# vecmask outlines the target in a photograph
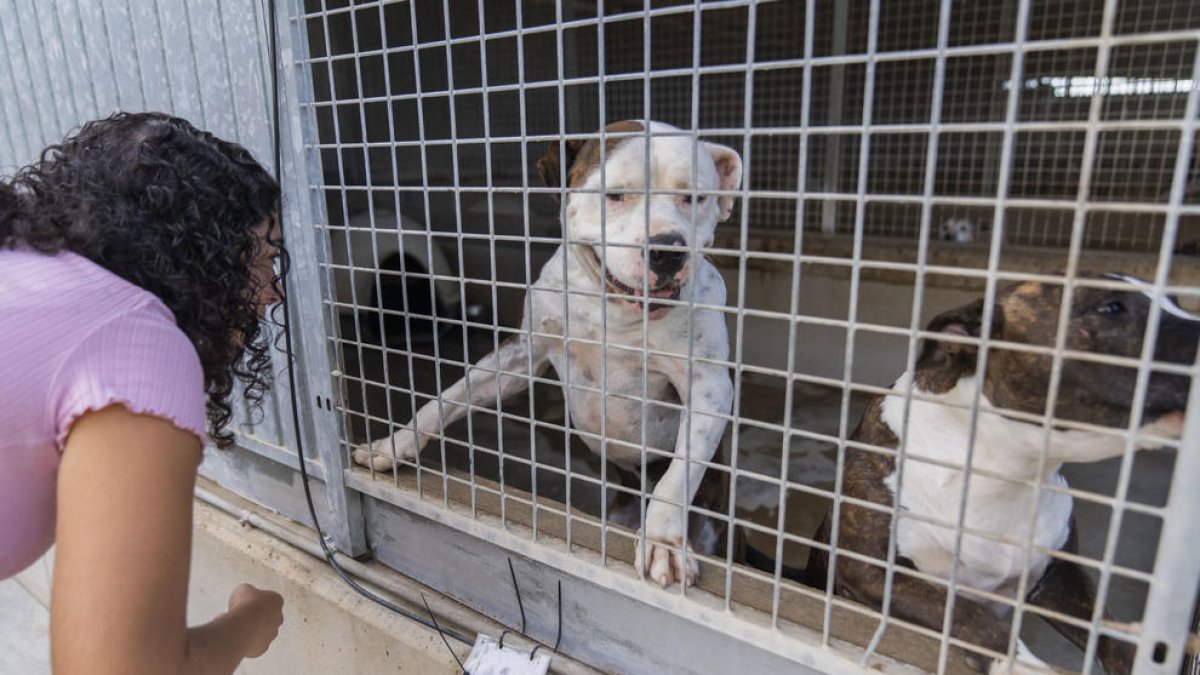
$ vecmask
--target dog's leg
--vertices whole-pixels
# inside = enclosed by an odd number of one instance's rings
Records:
[[[1096,599],[1093,581],[1081,566],[1071,561],[1055,558],[1051,562],[1037,585],[1027,598],[1028,604],[1085,620],[1090,621]],[[1107,675],[1124,675],[1131,671],[1136,649],[1133,644],[1101,635],[1098,647],[1098,657]],[[1061,634],[1082,650],[1086,649],[1089,631],[1071,624],[1047,618],[1048,622]],[[1076,535],[1073,524],[1064,550],[1074,552],[1076,548]],[[1106,610],[1103,615],[1106,620],[1113,618]]]
[[[368,447],[357,447],[352,454],[354,462],[378,470],[386,470],[393,466],[394,459],[414,460],[427,442],[437,434],[444,432],[444,427],[464,417],[468,413],[467,398],[469,389],[471,407],[495,406],[498,392],[500,400],[529,387],[529,379],[523,375],[530,360],[533,364],[533,376],[541,373],[548,364],[547,351],[536,339],[532,344],[524,334],[510,337],[502,343],[497,351],[487,355],[469,368],[467,376],[457,381],[442,393],[439,400],[430,401],[419,409],[413,422],[386,438],[375,441]]]
[[[693,584],[700,573],[696,559],[689,557],[685,566],[682,550],[687,544],[687,529],[684,514],[700,486],[707,466],[700,462],[711,462],[728,420],[713,414],[728,415],[732,405],[732,382],[726,369],[709,364],[692,363],[692,382],[687,382],[686,365],[679,364],[664,369],[683,401],[689,401],[688,393],[690,384],[690,405],[681,413],[674,456],[662,478],[655,487],[653,499],[646,509],[645,535],[646,539],[645,551],[639,546],[635,561],[639,574],[645,572],[663,587],[678,579],[686,584]]]
[[[688,524],[688,540],[694,550],[704,554],[725,557],[727,550],[729,527],[733,526],[728,520],[698,512],[692,512]],[[704,473],[699,488],[692,501],[693,507],[722,515],[728,514],[730,501],[730,475],[727,469],[727,462],[718,456],[715,461],[722,466],[711,468]],[[745,548],[744,533],[740,527],[735,526],[732,543],[734,552],[731,557],[734,562],[743,562],[745,558]]]
[[[1078,430],[1052,432],[1046,458],[1057,463],[1074,462],[1093,462],[1123,455],[1126,447],[1126,439],[1123,435],[1108,433]],[[1144,437],[1151,435],[1166,438],[1178,438],[1180,433],[1180,425],[1181,415],[1164,417],[1139,427],[1135,448],[1141,450],[1156,448],[1158,444]],[[1040,455],[1040,445],[1037,449]]]
[[[805,567],[803,580],[806,584],[823,591],[827,588],[828,576],[829,553],[824,549],[818,546],[811,546],[809,556]],[[831,538],[831,514],[827,513],[821,522],[813,536],[813,540],[817,543],[829,545]]]
[[[641,480],[638,474],[613,464],[610,467],[610,475],[616,474],[622,487],[633,490],[632,494],[623,490],[614,490],[615,494],[608,507],[608,520],[636,531],[640,527],[641,509],[646,500],[639,501],[636,495],[641,494]],[[688,541],[693,550],[703,554],[719,557],[726,557],[729,522],[724,518],[693,511],[688,524]],[[692,503],[693,509],[703,509],[722,516],[729,511],[730,479],[728,471],[717,468],[706,471]],[[732,562],[744,562],[746,554],[745,534],[741,526],[734,526]],[[665,461],[649,465],[647,473],[647,482],[652,485],[657,484],[669,464]],[[725,463],[720,458],[717,463]]]

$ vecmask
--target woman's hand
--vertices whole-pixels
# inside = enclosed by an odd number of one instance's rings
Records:
[[[281,595],[273,591],[259,589],[247,583],[242,583],[231,592],[228,603],[228,612],[221,616],[234,615],[245,615],[248,629],[246,658],[254,658],[263,654],[278,634],[278,630],[283,622],[283,599]]]

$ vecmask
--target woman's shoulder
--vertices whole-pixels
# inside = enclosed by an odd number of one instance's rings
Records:
[[[175,325],[175,317],[154,294],[122,278],[83,256],[67,251],[48,254],[26,249],[0,249],[0,303],[12,317],[27,314],[44,322],[58,323],[59,331],[73,332],[72,327],[84,334],[93,326],[103,323],[114,316],[132,311],[147,311]]]
[[[2,250],[0,256],[0,350],[11,358],[0,370],[6,380],[0,388],[0,401],[30,399],[34,416],[42,436],[53,434],[61,444],[71,421],[83,413],[118,401],[135,411],[155,412],[204,437],[204,379],[201,361],[192,342],[178,326],[172,314],[155,295],[111,273],[83,257],[68,253],[48,255],[30,251]]]
[[[91,332],[70,346],[70,352],[52,379],[51,390],[55,397],[59,448],[65,441],[65,436],[73,421],[83,413],[119,402],[132,412],[164,417],[182,429],[191,431],[203,440],[205,436],[205,418],[204,373],[200,358],[192,342],[175,323],[161,303],[152,297],[111,315],[94,326]]]
[[[44,295],[54,293],[66,297],[73,295],[92,300],[103,298],[140,300],[153,295],[85,257],[69,251],[45,253],[25,248],[0,249],[0,292]]]

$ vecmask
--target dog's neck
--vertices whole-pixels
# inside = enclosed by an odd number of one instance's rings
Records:
[[[601,288],[604,282],[601,267],[601,262],[593,247],[587,244],[568,244],[569,249],[586,274],[588,279],[594,283],[597,289]]]
[[[598,310],[604,312],[609,330],[632,330],[642,322],[642,312],[638,309],[630,312],[630,307],[638,307],[623,301],[621,296],[604,280],[600,259],[593,246],[586,244],[565,244],[564,248],[571,270],[565,285],[572,288],[598,292],[608,290],[607,302],[603,302],[600,297],[572,298],[572,305],[577,307],[594,303]],[[635,330],[636,337],[640,341],[641,330]]]
[[[912,399],[908,422],[906,451],[909,455],[957,465],[965,465],[968,449],[972,444],[972,409],[978,396],[979,409],[973,442],[972,467],[981,468],[1021,480],[1037,479],[1038,459],[1046,442],[1045,431],[1041,425],[1028,423],[1001,415],[985,393],[978,393],[979,382],[977,374],[959,378],[954,387],[939,393],[926,392],[918,385],[912,385],[913,393],[932,400]],[[897,380],[883,404],[882,418],[898,439],[905,437],[904,412],[904,398],[912,378],[908,372]],[[1048,481],[1057,473],[1062,463],[1047,459],[1040,478]],[[1067,431],[1052,429],[1050,433],[1052,443],[1070,442]]]

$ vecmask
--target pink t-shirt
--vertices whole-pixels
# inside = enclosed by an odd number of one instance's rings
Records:
[[[0,580],[13,575],[41,556],[55,540],[57,469],[72,424],[80,415],[118,402],[134,412],[159,416],[205,440],[205,400],[202,368],[194,346],[176,324],[172,313],[152,294],[124,280],[83,257],[68,252],[50,256],[30,251],[0,249]]]

